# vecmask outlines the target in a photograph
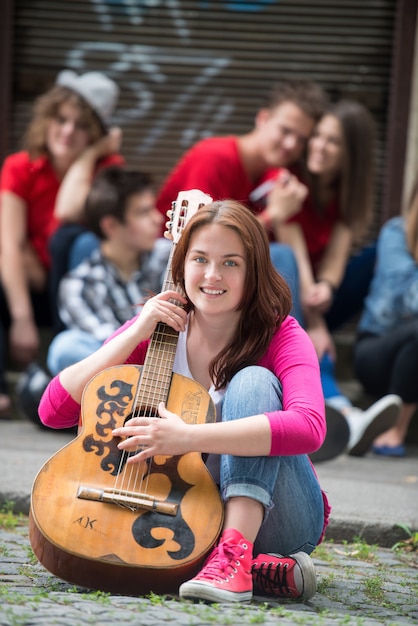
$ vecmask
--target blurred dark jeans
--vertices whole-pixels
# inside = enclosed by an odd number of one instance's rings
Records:
[[[331,332],[336,330],[355,318],[362,310],[364,300],[368,292],[374,271],[376,256],[376,242],[372,242],[353,255],[349,259],[343,281],[337,291],[332,305],[325,317],[328,327]]]

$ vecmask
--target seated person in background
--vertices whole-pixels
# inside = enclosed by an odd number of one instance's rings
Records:
[[[256,114],[254,127],[248,133],[238,136],[211,137],[200,141],[188,150],[169,174],[158,194],[157,207],[164,216],[180,191],[196,188],[209,195],[215,200],[230,198],[241,202],[256,212],[269,234],[272,225],[285,219],[300,207],[300,203],[305,197],[306,189],[293,174],[303,158],[307,142],[317,121],[325,109],[327,98],[320,85],[310,81],[279,81],[272,89],[265,104]],[[295,305],[299,302],[297,268],[292,250],[287,246],[271,241],[270,252],[274,266],[288,282],[293,293]],[[280,198],[280,205],[270,205],[267,197],[267,207],[251,199],[251,194],[267,179],[271,179],[277,168],[291,168],[292,174],[287,175],[285,184],[277,177],[274,191]],[[300,321],[300,311],[292,311]]]
[[[0,185],[1,196],[0,233],[1,265],[0,322],[3,326],[0,336],[0,413],[6,414],[11,407],[4,374],[9,346],[11,359],[21,366],[25,366],[37,358],[40,343],[38,327],[50,325],[55,302],[49,297],[48,282],[55,267],[51,262],[48,246],[49,240],[59,224],[53,210],[61,191],[66,187],[65,202],[69,211],[77,212],[83,206],[95,168],[113,162],[107,155],[110,151],[109,138],[106,134],[105,126],[117,98],[117,86],[102,74],[91,72],[78,77],[73,72],[63,71],[58,76],[56,84],[35,102],[33,115],[27,130],[24,150],[8,156],[2,165]],[[79,168],[82,161],[82,181],[73,187],[73,168]]]
[[[92,250],[97,248],[99,244],[97,237],[87,229],[83,223],[84,202],[95,174],[99,169],[112,165],[124,165],[124,158],[119,154],[122,136],[120,128],[109,125],[119,97],[119,89],[115,82],[99,72],[90,72],[79,76],[70,70],[64,70],[58,75],[57,82],[91,107],[100,126],[100,131],[97,140],[86,147],[77,157],[71,165],[60,187],[56,200],[53,217],[59,222],[59,226],[50,238],[49,251],[52,261],[50,286],[54,317],[54,327],[56,331],[62,329],[56,306],[59,284],[61,279],[67,271],[89,256]]]
[[[374,275],[358,326],[358,334],[354,350],[355,374],[370,395],[379,396],[388,393],[398,394],[402,401],[397,421],[388,429],[375,438],[372,449],[373,453],[394,457],[400,457],[406,455],[405,440],[410,423],[418,407],[418,388],[417,383],[418,361],[418,173],[406,215],[391,218],[383,227],[379,236],[377,246],[377,261]]]
[[[361,455],[368,451],[375,436],[387,429],[397,417],[400,401],[396,395],[387,395],[364,411],[352,406],[351,402],[338,388],[335,375],[336,352],[331,333],[360,311],[372,276],[375,259],[375,244],[364,247],[352,256],[353,245],[359,244],[366,233],[373,214],[374,127],[373,120],[365,107],[357,101],[343,100],[329,107],[317,125],[308,143],[307,162],[309,193],[300,210],[285,222],[277,223],[275,231],[278,239],[292,247],[295,253],[299,269],[301,300],[305,327],[315,346],[321,365],[321,376],[327,407],[329,435],[314,460],[335,454],[331,434],[337,418],[336,412],[340,412],[347,422],[348,441],[333,442],[353,455]],[[278,198],[272,194],[271,201]]]
[[[141,308],[148,297],[160,290],[172,244],[166,239],[158,237],[163,219],[155,207],[155,195],[150,176],[142,172],[115,167],[109,167],[98,173],[93,183],[85,204],[84,219],[87,226],[100,240],[100,247],[92,252],[91,256],[66,275],[61,282],[59,292],[59,312],[66,329],[54,337],[48,350],[47,363],[53,376],[69,365],[79,361],[99,348],[110,335]]]

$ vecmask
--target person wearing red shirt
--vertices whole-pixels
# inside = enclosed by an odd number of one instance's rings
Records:
[[[179,192],[184,190],[197,189],[210,195],[214,200],[235,199],[252,209],[264,225],[270,238],[270,253],[274,265],[286,279],[293,293],[293,315],[300,321],[302,317],[299,304],[299,283],[295,259],[291,247],[275,242],[273,235],[276,225],[298,210],[307,190],[297,176],[298,167],[303,159],[307,142],[317,121],[325,109],[327,98],[322,88],[314,82],[302,80],[288,80],[274,85],[264,105],[256,114],[254,128],[245,134],[206,138],[200,141],[188,150],[168,175],[159,192],[157,199],[157,207],[165,217]],[[291,168],[282,177],[277,176],[278,168]],[[266,180],[269,187],[268,195],[263,191]]]
[[[24,150],[6,157],[2,168],[0,182],[1,201],[0,212],[1,285],[0,366],[0,415],[9,415],[10,404],[5,377],[7,342],[10,346],[10,357],[20,365],[26,365],[36,358],[39,347],[38,325],[50,322],[51,312],[48,294],[48,281],[51,265],[48,242],[60,223],[61,216],[54,213],[56,203],[64,211],[74,214],[81,210],[95,171],[105,165],[123,161],[118,152],[121,138],[120,129],[108,129],[108,122],[118,99],[118,87],[114,82],[99,72],[89,72],[80,76],[69,70],[64,70],[58,75],[56,84],[36,101],[33,116],[26,134]],[[9,328],[9,342],[5,330]]]
[[[352,406],[351,402],[341,391],[336,381],[335,369],[336,353],[332,333],[360,312],[373,274],[376,252],[375,242],[364,246],[363,239],[367,232],[373,213],[373,165],[374,124],[369,112],[361,103],[350,100],[341,100],[330,107],[318,123],[308,144],[307,163],[309,193],[300,210],[283,223],[277,225],[276,236],[294,250],[298,265],[301,289],[301,300],[305,327],[313,342],[321,365],[321,378],[327,407],[328,435],[322,447],[314,457],[315,461],[327,459],[334,444],[332,438],[332,427],[336,419],[335,410],[346,419],[349,437],[346,446],[340,450],[356,456],[366,454],[376,436],[393,425],[399,412],[400,398],[392,393],[380,398],[365,411]],[[353,254],[355,245],[358,250]]]
[[[327,102],[326,95],[320,86],[310,81],[282,81],[273,86],[265,104],[256,114],[254,127],[247,134],[208,138],[200,141],[188,150],[168,175],[161,188],[157,200],[157,207],[165,216],[180,191],[196,188],[216,199],[230,198],[238,200],[260,214],[258,218],[268,226],[283,219],[274,202],[264,207],[252,195],[263,182],[273,177],[279,167],[296,168],[303,158],[307,142],[317,121],[322,114]],[[292,205],[304,191],[299,185],[296,176],[288,176],[285,182],[276,179],[276,191],[284,195],[290,206],[286,218],[291,211]],[[281,210],[287,208],[282,201]]]

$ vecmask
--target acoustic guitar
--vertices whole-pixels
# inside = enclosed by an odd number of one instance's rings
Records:
[[[112,429],[123,425],[131,416],[144,415],[158,418],[157,407],[160,401],[166,402],[168,409],[190,424],[216,421],[215,409],[207,390],[197,382],[172,372],[179,333],[159,322],[151,338],[143,366],[123,365],[106,369],[91,379],[83,392],[78,436],[44,464],[37,475],[32,488],[29,527],[31,545],[39,561],[53,574],[66,581],[81,586],[114,593],[141,595],[151,592],[160,593],[176,592],[179,585],[196,574],[219,535],[223,520],[223,508],[218,489],[199,454],[194,452],[178,456],[155,456],[143,463],[127,464],[130,453],[118,449],[117,445],[120,440],[112,436]],[[173,205],[171,224],[173,243],[163,288],[181,291],[173,285],[171,270],[172,254],[187,221],[202,205],[211,202],[211,198],[197,190],[180,193]]]

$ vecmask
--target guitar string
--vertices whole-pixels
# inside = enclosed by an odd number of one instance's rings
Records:
[[[128,464],[127,462],[129,458],[140,451],[144,447],[139,445],[132,451],[124,451],[122,452],[114,488],[115,496],[125,493],[146,494],[148,490],[148,482],[152,459],[146,463],[142,462],[138,465]],[[146,390],[147,381],[143,379],[142,372],[134,395],[131,418],[143,416],[147,417],[151,416],[150,401],[147,397]],[[134,506],[130,507],[135,510]]]
[[[115,483],[114,491],[116,495],[126,492],[147,495],[149,488],[149,481],[151,473],[153,460],[152,456],[146,463],[130,465],[126,462],[130,456],[135,454],[144,447],[140,445],[134,451],[130,452],[123,451],[121,457],[118,471]],[[158,404],[155,393],[153,398],[147,397],[147,390],[143,388],[150,384],[148,380],[143,381],[141,376],[140,376],[134,400],[132,417],[143,415],[147,417],[154,417],[154,413],[157,414],[157,406]],[[172,285],[171,272],[171,261],[174,245],[169,255],[170,256],[165,278],[163,282],[165,291],[169,288],[168,283]],[[151,347],[156,341],[161,347],[161,333],[157,327],[153,334],[151,342]],[[155,363],[154,352],[152,349],[147,356],[151,363],[151,368]],[[162,352],[163,357],[159,359],[160,363],[160,379],[157,375],[157,380],[161,380],[161,361],[165,361],[164,352]],[[154,391],[157,385],[154,382]]]

